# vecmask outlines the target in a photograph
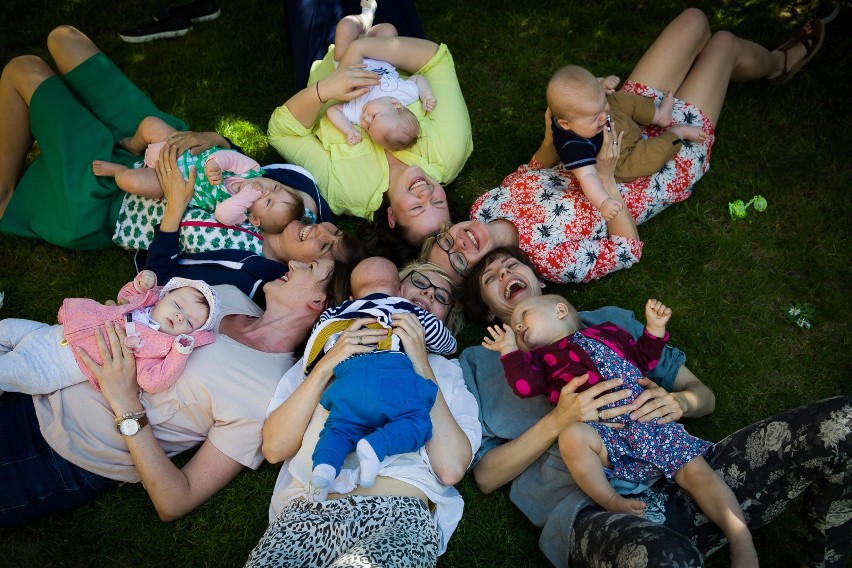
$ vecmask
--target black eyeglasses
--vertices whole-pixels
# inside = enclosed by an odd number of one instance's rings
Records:
[[[450,265],[457,274],[463,278],[467,278],[464,273],[468,267],[468,262],[464,255],[460,252],[451,253],[450,251],[454,244],[454,240],[448,232],[442,232],[435,235],[436,243],[441,249],[447,253]]]
[[[408,275],[408,277],[414,286],[420,289],[425,290],[430,288],[434,288],[434,298],[440,303],[447,306],[451,306],[454,303],[455,299],[454,295],[448,290],[442,287],[436,286],[427,276],[420,272],[415,270]]]

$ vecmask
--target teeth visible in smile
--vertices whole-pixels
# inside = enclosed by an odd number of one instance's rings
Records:
[[[408,189],[410,191],[418,189],[423,186],[427,185],[426,181],[422,179],[420,179],[411,184]]]
[[[299,234],[299,239],[300,241],[304,241],[311,227],[307,225],[305,225],[300,229]]]
[[[465,232],[468,238],[474,246],[474,247],[478,249],[479,247],[478,241],[472,232],[468,230],[465,231]]]
[[[508,300],[513,294],[519,291],[526,289],[527,287],[526,283],[516,279],[509,282],[505,289],[504,298]]]

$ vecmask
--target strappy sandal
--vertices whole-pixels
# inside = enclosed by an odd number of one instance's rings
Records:
[[[812,19],[809,23],[811,31],[807,32],[804,27],[798,36],[792,38],[776,50],[783,52],[785,58],[784,67],[781,73],[777,76],[767,81],[772,84],[783,84],[787,82],[807,63],[814,57],[819,50],[823,42],[825,35],[825,28],[821,19]],[[788,69],[788,63],[789,59],[788,52],[800,44],[804,46],[806,51],[804,58]]]

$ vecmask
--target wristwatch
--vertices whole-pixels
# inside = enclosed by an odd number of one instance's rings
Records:
[[[142,415],[126,417],[120,420],[117,424],[118,429],[121,434],[128,437],[136,435],[139,431],[149,423],[146,414],[140,414]]]

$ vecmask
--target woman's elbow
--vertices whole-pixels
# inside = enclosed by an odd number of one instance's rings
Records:
[[[466,472],[463,466],[452,466],[450,467],[441,468],[435,472],[439,480],[443,485],[450,486],[461,482]]]
[[[175,503],[171,503],[169,504],[155,504],[155,509],[160,520],[164,522],[172,522],[184,516],[190,509],[186,509],[179,506]]]
[[[493,485],[484,471],[478,468],[474,468],[473,472],[473,477],[479,491],[486,495],[491,493],[499,487]]]

